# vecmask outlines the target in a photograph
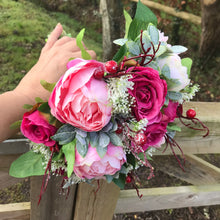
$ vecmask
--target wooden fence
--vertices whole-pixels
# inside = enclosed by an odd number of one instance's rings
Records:
[[[31,179],[31,202],[12,204],[0,205],[0,219],[4,220],[13,219],[29,219],[33,220],[46,219],[63,219],[59,217],[65,215],[65,220],[69,219],[80,220],[89,219],[96,220],[107,219],[111,220],[113,213],[124,213],[177,208],[197,206],[207,206],[220,204],[220,169],[212,164],[205,161],[195,154],[220,154],[220,103],[192,102],[184,104],[184,109],[193,108],[197,111],[197,116],[210,128],[210,135],[203,139],[201,131],[199,133],[187,128],[182,128],[181,135],[177,135],[175,139],[184,151],[187,161],[185,168],[187,172],[182,172],[177,163],[174,166],[171,161],[164,162],[165,158],[171,153],[168,149],[163,155],[160,151],[153,157],[156,162],[156,167],[167,173],[187,182],[193,185],[181,186],[163,187],[140,189],[140,191],[143,195],[142,199],[139,199],[134,189],[120,191],[114,184],[108,184],[104,181],[101,182],[100,189],[96,194],[94,192],[98,187],[91,186],[85,183],[72,187],[68,199],[56,192],[56,187],[60,180],[55,178],[51,181],[39,207],[37,203],[41,182],[41,177],[35,177]],[[17,139],[3,142],[0,147],[0,188],[4,188],[16,183],[17,179],[9,177],[7,173],[11,162],[22,153],[28,150],[28,146],[25,139]]]

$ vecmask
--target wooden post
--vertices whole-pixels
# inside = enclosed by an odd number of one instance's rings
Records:
[[[124,26],[122,27],[124,17],[123,14],[123,9],[121,3],[121,1],[115,0],[100,0],[100,12],[102,16],[102,26],[103,46],[103,59],[104,61],[111,60],[116,52],[117,50],[117,46],[113,44],[113,40],[120,38],[121,31],[125,30],[124,29]]]
[[[82,183],[78,185],[72,185],[69,193],[68,197],[62,193],[60,193],[60,186],[62,181],[62,177],[55,177],[53,176],[50,180],[46,191],[43,195],[40,203],[38,207],[38,202],[42,180],[42,177],[31,177],[31,220],[62,220],[60,219],[69,220],[111,220],[113,216],[118,198],[119,197],[120,189],[113,183],[109,184],[104,180],[99,180],[99,185],[97,181],[95,181],[90,185],[86,183]]]
[[[104,180],[99,180],[99,185],[97,181],[93,181],[92,185],[89,185],[86,183],[79,184],[79,186],[77,192],[75,211],[74,220],[112,220],[116,205],[119,196],[120,190],[114,183],[108,183]]]
[[[31,177],[31,220],[59,220],[63,219],[68,220],[73,220],[73,215],[76,185],[71,186],[68,196],[61,192],[61,189],[62,177],[58,177],[52,176],[50,180],[49,181],[46,191],[43,195],[39,205],[38,204],[38,203],[40,192],[42,181],[42,176],[38,177]]]

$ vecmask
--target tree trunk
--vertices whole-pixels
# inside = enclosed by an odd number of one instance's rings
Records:
[[[200,57],[207,60],[216,55],[217,57],[217,52],[219,55],[220,45],[220,0],[201,0],[202,16],[202,33],[200,45]]]
[[[100,12],[102,16],[102,25],[103,45],[103,59],[104,61],[112,59],[115,53],[116,53],[117,47],[114,43],[113,45],[113,40],[120,38],[120,35],[124,29],[123,22],[124,17],[123,14],[123,8],[121,2],[122,1],[114,0],[100,0]]]

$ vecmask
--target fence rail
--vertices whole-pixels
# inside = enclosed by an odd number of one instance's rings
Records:
[[[174,8],[163,5],[159,3],[154,2],[149,0],[141,0],[142,3],[151,8],[162,11],[173,16],[178,17],[185,20],[195,24],[197,25],[201,25],[201,17],[190,13],[184,12],[180,12],[178,11]],[[132,0],[130,1],[136,2],[140,1],[138,0]]]

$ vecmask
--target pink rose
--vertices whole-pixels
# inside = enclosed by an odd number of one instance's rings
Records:
[[[157,71],[151,68],[147,67],[136,67],[134,71],[137,74],[133,74],[133,79],[129,79],[134,83],[133,90],[129,90],[130,95],[134,97],[136,102],[136,104],[133,110],[135,116],[138,121],[141,119],[146,118],[152,123],[157,119],[154,118],[158,118],[158,115],[165,101],[165,97],[167,93],[167,85],[165,80],[161,79],[160,80],[159,74]]]
[[[154,147],[159,147],[165,142],[165,138],[164,137],[167,130],[166,131],[167,125],[167,123],[162,122],[160,123],[155,123],[148,126],[147,126],[145,131],[144,132],[147,138],[147,142],[142,146],[142,148],[145,152],[147,150],[149,146]]]
[[[83,159],[76,149],[76,154],[74,167],[74,171],[77,176],[81,178],[85,178],[90,179],[94,178],[98,179],[103,178],[104,175],[113,175],[118,171],[120,170],[122,165],[126,162],[126,157],[122,147],[116,146],[115,146],[110,143],[108,146],[107,152],[103,158],[102,157],[101,159],[96,150],[96,148],[94,148],[89,145],[88,151],[85,157]]]
[[[56,127],[48,123],[47,119],[46,118],[40,111],[36,110],[34,112],[30,113],[31,112],[26,112],[23,116],[23,118],[21,126],[21,131],[25,137],[26,137],[35,143],[41,143],[45,145],[50,147],[54,145],[55,145],[56,142],[49,137],[53,136],[56,133],[57,129]]]
[[[64,123],[67,123],[86,131],[96,131],[100,130],[110,121],[111,115],[111,107],[108,102],[108,97],[107,84],[103,80],[99,80],[94,78],[94,73],[97,71],[104,71],[104,64],[94,60],[88,60],[76,59],[69,62],[67,66],[69,68],[63,77],[59,80],[54,89],[49,100],[49,104],[51,108],[51,113],[59,120]]]

